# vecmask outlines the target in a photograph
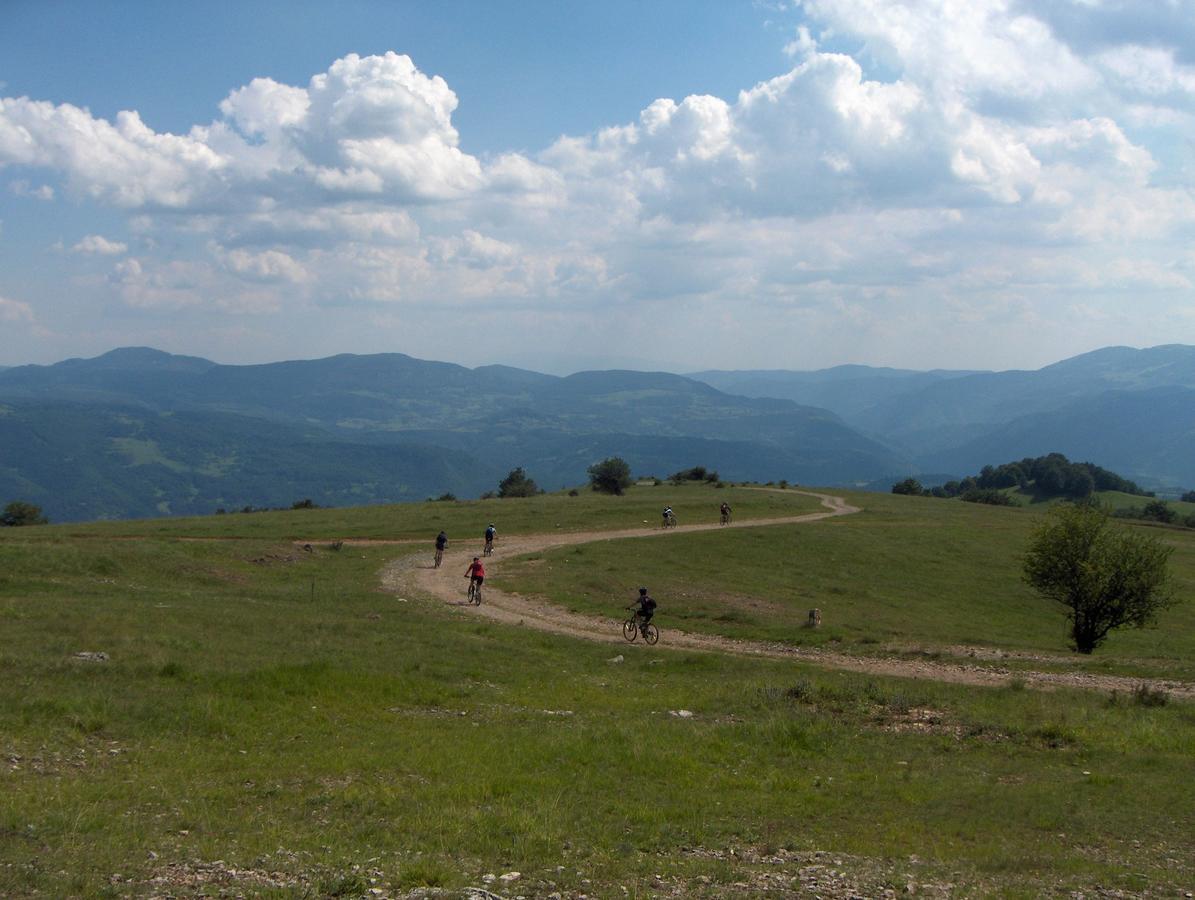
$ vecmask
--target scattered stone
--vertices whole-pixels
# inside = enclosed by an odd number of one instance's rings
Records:
[[[74,658],[81,661],[98,662],[107,662],[110,658],[106,652],[100,651],[82,651],[74,654]]]
[[[507,884],[517,881],[522,877],[520,872],[516,871],[511,871],[499,876],[499,880]]]
[[[624,657],[620,654],[616,656],[607,660],[609,663],[618,664],[624,662]]]
[[[486,884],[491,884],[497,880],[497,876],[492,873],[488,873],[482,876],[481,881]]]
[[[681,718],[690,718],[694,717],[694,713],[692,711],[685,709],[678,710],[669,711],[671,716]]]

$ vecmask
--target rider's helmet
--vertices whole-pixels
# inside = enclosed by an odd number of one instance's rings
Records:
[[[476,556],[473,559],[474,562],[478,562],[480,561],[480,557]]]
[[[649,590],[645,587],[640,587],[639,590],[639,594],[642,595],[646,595],[648,591]]]
[[[491,528],[495,528],[494,523],[489,523],[488,527]]]

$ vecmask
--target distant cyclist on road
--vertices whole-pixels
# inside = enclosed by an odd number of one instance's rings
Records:
[[[676,520],[675,515],[671,507],[667,506],[662,512],[663,522],[663,527],[667,528],[676,524]]]
[[[629,610],[638,607],[634,613],[639,620],[639,627],[645,638],[647,634],[647,626],[654,614],[657,605],[655,600],[648,595],[647,587],[639,587],[639,597],[625,608]]]
[[[443,555],[448,543],[448,539],[445,531],[441,529],[435,540],[435,555],[434,564],[436,568],[439,568],[442,562]]]
[[[484,554],[486,556],[492,555],[494,542],[496,534],[496,530],[494,524],[490,523],[486,529],[484,535],[485,539]]]
[[[725,501],[722,501],[720,508],[720,522],[723,526],[729,524],[732,510],[729,504]]]

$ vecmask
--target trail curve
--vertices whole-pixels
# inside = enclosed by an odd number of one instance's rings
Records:
[[[825,510],[793,516],[739,521],[726,526],[715,523],[681,525],[667,529],[630,529],[522,535],[501,538],[500,555],[486,558],[487,576],[482,606],[466,606],[463,572],[479,549],[450,545],[440,569],[433,568],[430,555],[411,555],[389,562],[381,571],[382,589],[390,593],[429,597],[460,608],[461,612],[499,622],[642,651],[644,646],[626,644],[621,635],[621,620],[583,615],[558,606],[541,598],[531,598],[493,586],[495,576],[501,577],[502,557],[512,558],[567,546],[628,538],[665,539],[675,535],[728,528],[763,527],[811,523],[863,511],[839,496],[803,490],[794,492],[818,498]],[[1025,671],[939,660],[854,656],[836,651],[694,633],[666,627],[654,651],[702,651],[803,662],[837,670],[983,686],[1004,686],[1015,680],[1037,689],[1073,688],[1128,693],[1145,684],[1179,698],[1195,700],[1195,684],[1179,681],[1076,672]]]

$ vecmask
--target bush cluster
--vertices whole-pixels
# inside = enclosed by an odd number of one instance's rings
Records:
[[[1052,453],[1044,456],[1006,463],[998,466],[986,465],[979,474],[926,489],[914,478],[903,479],[892,487],[892,493],[931,496],[949,498],[957,497],[974,502],[1015,505],[995,498],[999,491],[1014,487],[1033,494],[1042,499],[1061,498],[1079,500],[1089,497],[1096,491],[1116,491],[1142,496],[1154,496],[1131,481],[1090,462],[1073,463],[1060,453]]]
[[[678,471],[668,476],[668,480],[674,484],[680,484],[687,481],[704,481],[710,483],[717,483],[721,480],[716,470],[708,470],[702,466],[696,466],[691,468]]]

